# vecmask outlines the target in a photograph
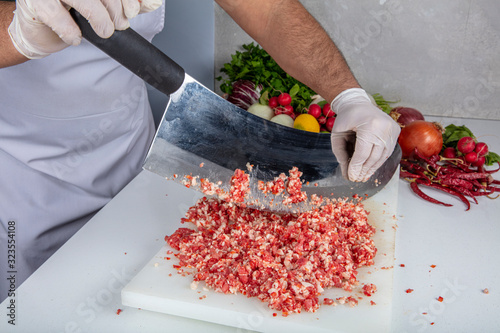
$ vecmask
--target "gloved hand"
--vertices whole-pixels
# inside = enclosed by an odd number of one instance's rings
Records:
[[[353,181],[367,181],[373,174],[391,155],[394,150],[400,131],[400,126],[388,115],[374,105],[366,92],[359,88],[352,88],[340,93],[331,104],[331,108],[337,115],[331,134],[332,149],[341,165],[343,174]],[[356,131],[356,140],[354,146],[354,152],[349,162],[350,153],[349,148],[353,143],[348,135],[343,134],[344,131]]]
[[[141,13],[154,10],[161,6],[162,0],[51,0],[17,0],[14,18],[8,29],[14,45],[19,52],[29,59],[38,59],[59,51],[70,45],[78,45],[81,41],[81,32],[68,11],[71,6],[88,19],[96,34],[103,38],[109,38],[115,30],[123,30],[129,27],[129,19]]]

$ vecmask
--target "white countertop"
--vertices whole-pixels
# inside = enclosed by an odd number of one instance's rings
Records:
[[[157,252],[164,244],[163,236],[173,232],[178,226],[164,221],[178,221],[201,194],[147,172],[142,172],[17,290],[15,302],[15,326],[8,324],[9,298],[0,305],[0,332],[239,332],[243,330],[179,317],[121,306],[120,291]],[[483,198],[466,213],[464,204],[451,197],[440,197],[455,205],[449,208],[431,204],[415,196],[404,181],[400,180],[398,202],[398,226],[396,236],[396,261],[394,269],[393,311],[392,332],[500,332],[500,287],[496,285],[500,280],[500,270],[496,256],[500,251],[500,201]],[[458,125],[466,124],[480,139],[488,143],[491,151],[500,152],[499,121],[428,118],[439,121],[444,125],[451,123]],[[181,199],[182,205],[169,207],[169,195]],[[165,210],[153,209],[165,205]],[[486,287],[490,294],[482,293]],[[412,293],[406,293],[406,289],[413,289]],[[117,316],[117,309],[124,310]],[[436,300],[441,295],[443,302]]]

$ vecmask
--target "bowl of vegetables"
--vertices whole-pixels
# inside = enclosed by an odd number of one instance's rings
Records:
[[[335,121],[335,113],[331,110],[330,105],[307,86],[298,81],[283,71],[270,55],[258,45],[252,43],[243,45],[243,51],[237,51],[231,57],[231,61],[225,64],[219,71],[226,77],[219,76],[217,80],[222,81],[220,88],[227,100],[245,110],[255,115],[274,123],[299,130],[322,134],[330,133]]]
[[[278,172],[287,172],[293,166],[297,166],[304,174],[304,179],[309,180],[321,179],[332,174],[339,164],[331,150],[330,132],[335,121],[335,114],[331,109],[329,104],[311,89],[284,72],[269,54],[258,45],[251,43],[242,45],[243,51],[236,51],[220,71],[224,76],[220,76],[216,79],[223,82],[219,85],[225,99],[241,108],[242,116],[246,116],[248,125],[245,131],[250,131],[249,136],[256,138],[248,145],[248,151],[259,150],[257,165],[272,165],[272,169]],[[263,147],[261,142],[273,142],[272,146]],[[301,165],[291,165],[291,163],[297,164],[298,156],[302,162]],[[257,156],[250,156],[253,161]]]

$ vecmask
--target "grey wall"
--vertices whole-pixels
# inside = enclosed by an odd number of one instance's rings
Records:
[[[444,0],[438,1],[380,0],[303,0],[301,1],[326,29],[344,54],[360,83],[369,93],[381,93],[388,99],[400,100],[400,104],[416,107],[425,114],[490,119],[500,119],[500,38],[500,3],[496,0]],[[230,55],[243,44],[252,41],[213,1],[199,0],[166,0],[166,15],[165,30],[152,41],[183,66],[188,73],[210,88],[218,91],[219,82],[213,82],[224,62],[230,61]],[[164,111],[167,98],[150,88],[150,98],[156,120],[160,118]]]
[[[214,2],[203,0],[166,0],[166,11],[165,26],[162,32],[153,38],[153,43],[165,53],[184,68],[186,72],[210,89],[214,89]],[[168,98],[151,87],[148,87],[148,93],[156,124],[158,124],[164,112]]]
[[[438,115],[473,118],[500,119],[500,60],[500,3],[496,0],[444,0],[440,1],[424,0],[419,1],[401,0],[304,0],[301,1],[325,28],[344,54],[351,68],[363,87],[370,93],[380,93],[387,99],[400,100],[400,104],[419,108],[425,115]],[[230,55],[243,44],[252,40],[215,4],[215,76],[225,62],[230,61]]]

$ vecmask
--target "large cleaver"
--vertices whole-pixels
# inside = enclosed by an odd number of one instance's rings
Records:
[[[117,31],[108,39],[103,39],[96,35],[86,19],[71,8],[71,14],[82,31],[84,38],[154,87],[170,97],[165,112],[142,168],[199,190],[200,179],[206,179],[228,192],[231,178],[237,168],[244,170],[250,175],[250,194],[245,200],[247,205],[278,212],[287,212],[310,208],[309,202],[287,206],[281,204],[282,198],[263,194],[258,188],[259,181],[269,181],[295,167],[303,172],[303,189],[309,197],[313,194],[330,197],[372,196],[383,188],[390,180],[398,167],[401,156],[399,145],[387,160],[367,182],[351,182],[342,175],[342,169],[332,151],[330,133],[313,133],[282,126],[254,115],[234,105],[201,84],[184,72],[183,68],[132,29]],[[346,132],[343,142],[352,143],[355,139],[354,132]]]

